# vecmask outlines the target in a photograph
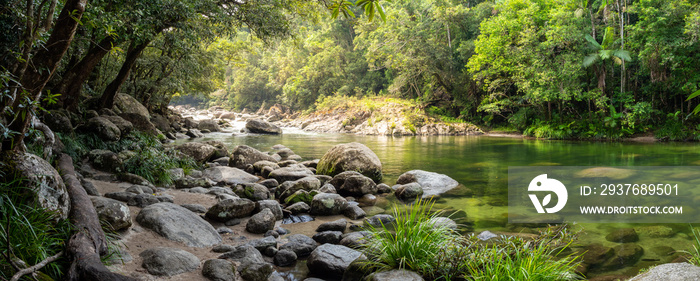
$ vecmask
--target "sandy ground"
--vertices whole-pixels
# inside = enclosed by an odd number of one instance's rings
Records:
[[[110,270],[142,280],[185,280],[189,281],[208,280],[201,273],[201,266],[207,259],[214,259],[222,254],[212,252],[210,247],[201,248],[189,247],[181,243],[167,239],[150,230],[139,225],[135,219],[141,208],[129,206],[133,221],[133,226],[127,230],[118,234],[122,239],[115,241],[127,252],[129,257],[125,258],[123,264],[117,264],[109,266]],[[200,269],[170,277],[158,277],[151,275],[141,266],[142,260],[139,254],[145,250],[158,247],[168,247],[181,249],[189,252],[200,258]],[[214,205],[217,201],[214,195],[190,193],[168,188],[165,192],[159,192],[158,195],[172,195],[175,204],[200,204],[208,208]],[[361,220],[353,221],[343,216],[327,216],[325,217],[318,217],[313,221],[304,223],[288,224],[281,225],[279,220],[276,225],[289,230],[291,234],[302,234],[310,236],[316,233],[315,229],[322,223],[344,218],[360,225]],[[228,226],[234,233],[222,235],[223,244],[236,245],[242,244],[252,239],[262,238],[264,236],[248,233],[245,229],[246,219],[236,226]],[[91,179],[87,180],[92,182],[101,194],[123,191],[133,184],[127,183],[109,182]],[[225,224],[207,220],[217,229]],[[285,235],[279,238],[280,245],[285,242]],[[275,268],[279,271],[287,271],[291,268]],[[265,257],[270,263],[273,259]]]

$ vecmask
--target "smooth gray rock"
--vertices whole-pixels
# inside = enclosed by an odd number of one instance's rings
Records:
[[[311,208],[310,213],[313,215],[322,215],[320,216],[329,215],[336,215],[341,214],[343,210],[347,207],[347,200],[341,196],[337,194],[319,193],[313,197],[312,201],[310,205]]]
[[[127,203],[130,206],[136,206],[142,208],[143,208],[149,205],[155,204],[161,202],[156,196],[149,194],[141,193],[143,194],[138,194],[130,199]]]
[[[646,272],[629,279],[629,281],[691,281],[700,280],[700,267],[692,265],[688,263],[668,263],[655,266]]]
[[[251,217],[248,221],[246,225],[246,231],[256,234],[262,234],[274,228],[275,220],[275,216],[270,209],[264,209]]]
[[[311,177],[315,174],[306,168],[292,167],[286,167],[278,169],[271,171],[268,177],[276,179],[279,183],[283,183],[287,181],[295,181],[301,179],[305,177]]]
[[[497,238],[499,236],[489,231],[484,231],[477,235],[477,238],[481,240],[482,241],[486,241],[493,238]]]
[[[457,223],[453,220],[449,218],[445,217],[433,217],[427,221],[428,224],[432,224],[435,227],[442,227],[453,230],[457,230],[459,228],[458,227]]]
[[[119,201],[113,199],[101,197],[90,197],[91,200],[100,220],[108,224],[112,229],[116,231],[128,228],[132,225],[132,217],[129,209],[127,205]]]
[[[395,190],[395,196],[401,200],[407,201],[419,199],[423,195],[424,191],[420,184],[415,182],[401,185]]]
[[[401,269],[395,269],[387,271],[379,272],[371,274],[370,281],[423,281],[424,279],[420,275],[415,272],[407,270]]]
[[[183,204],[182,207],[187,209],[193,212],[198,213],[206,213],[207,210],[206,207],[200,204]]]
[[[249,216],[255,208],[255,203],[249,199],[239,198],[232,199],[226,199],[219,202],[208,210],[205,217],[218,221],[225,222],[235,218],[241,218]]]
[[[121,134],[121,130],[113,123],[109,120],[103,117],[94,117],[89,119],[85,127],[86,131],[88,129],[92,132],[99,138],[106,141],[116,141],[120,139]]]
[[[270,247],[276,248],[278,243],[276,239],[272,236],[268,236],[263,238],[251,240],[251,241],[247,243],[252,246],[261,252]]]
[[[242,278],[247,281],[268,281],[268,277],[271,275],[274,270],[273,266],[271,264],[264,262],[260,263],[246,263],[242,264],[239,270]]]
[[[290,241],[280,247],[280,250],[290,250],[296,253],[298,257],[304,257],[309,255],[317,246],[316,241],[309,237],[301,234],[293,234],[287,237],[288,241]]]
[[[246,127],[251,133],[268,134],[281,134],[282,132],[281,128],[270,123],[264,120],[258,119],[251,119],[247,121],[245,128]]]
[[[249,174],[242,170],[237,168],[222,166],[218,166],[216,167],[208,168],[203,171],[203,177],[211,180],[217,183],[224,183],[230,185],[234,185],[244,183],[253,183],[258,182],[259,178],[253,175]]]
[[[365,259],[364,255],[360,252],[341,245],[323,244],[315,249],[308,258],[307,265],[311,273],[322,274],[326,276],[341,278],[346,269],[349,267],[352,262],[359,258]]]
[[[236,269],[235,265],[231,262],[227,260],[221,259],[211,259],[204,262],[202,271],[202,275],[210,280],[215,281],[234,281],[236,277]]]
[[[341,213],[347,217],[354,220],[362,218],[364,218],[366,215],[365,211],[360,207],[357,205],[350,205],[346,207],[346,209]]]
[[[396,221],[396,220],[392,215],[384,214],[379,214],[374,216],[373,216],[364,220],[364,224],[367,226],[371,226],[375,228],[382,228],[382,226],[384,226],[388,227]]]
[[[351,196],[360,197],[366,194],[376,194],[377,190],[376,183],[370,178],[363,175],[353,175],[346,178],[342,185],[337,190],[338,193],[345,196]]]
[[[222,243],[222,239],[213,226],[194,213],[180,206],[170,203],[164,202],[147,206],[140,211],[136,219],[143,227],[151,229],[162,236],[171,240],[182,242],[191,247],[206,247]]]
[[[88,152],[88,158],[94,168],[104,171],[113,173],[122,171],[123,162],[116,153],[108,150],[95,149]]]
[[[172,248],[155,248],[143,251],[140,255],[143,258],[142,265],[150,274],[158,276],[171,276],[195,270],[199,267],[200,261],[196,256],[183,250]]]
[[[197,142],[190,142],[179,145],[175,148],[184,154],[189,156],[199,163],[203,163],[211,158],[215,153],[217,149],[213,146],[208,144]]]
[[[256,249],[253,246],[246,244],[240,245],[235,247],[232,251],[227,252],[217,257],[221,259],[226,259],[242,263],[246,263],[250,262],[257,263],[263,263],[264,261],[262,254]]]
[[[340,144],[333,147],[325,153],[318,163],[317,168],[317,173],[327,175],[334,176],[345,171],[357,171],[377,182],[381,182],[382,176],[382,166],[380,161],[376,154],[366,146],[360,143],[354,142],[352,143]]]
[[[330,222],[323,223],[318,226],[316,230],[317,232],[330,231],[335,231],[344,232],[347,227],[347,220],[345,219],[340,219]]]
[[[316,233],[312,238],[317,242],[320,244],[339,244],[341,237],[343,233],[339,231],[324,231],[322,232]]]
[[[249,146],[243,145],[239,145],[233,150],[231,154],[229,166],[238,168],[243,169],[248,165],[252,165],[259,161],[264,161],[277,162],[273,157],[256,149]]]
[[[273,260],[275,265],[283,267],[289,266],[294,264],[298,257],[297,257],[296,253],[290,250],[279,250],[275,255]]]
[[[289,211],[290,212],[294,215],[296,215],[302,213],[307,213],[310,211],[310,207],[307,203],[303,202],[298,202],[293,204],[286,207],[285,210]]]
[[[275,215],[275,219],[280,221],[283,217],[283,212],[280,204],[275,200],[261,200],[254,203],[256,204],[255,211],[259,212],[264,209],[269,209]]]
[[[104,197],[112,199],[123,202],[129,202],[132,198],[136,196],[136,194],[129,192],[109,192],[111,193],[106,193],[105,192]]]
[[[440,194],[450,190],[458,186],[460,184],[455,180],[446,175],[420,170],[411,170],[401,175],[397,180],[397,184],[406,184],[416,182],[423,188],[423,193],[422,197],[427,197]]]

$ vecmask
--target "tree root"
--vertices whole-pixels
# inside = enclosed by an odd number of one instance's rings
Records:
[[[89,197],[77,178],[73,165],[71,157],[64,153],[58,158],[58,169],[62,175],[65,184],[71,200],[71,206],[70,219],[76,230],[69,240],[66,247],[67,256],[71,262],[71,265],[65,280],[90,280],[113,281],[132,281],[137,279],[110,272],[108,268],[100,261],[100,256],[107,253],[107,247],[104,233],[102,229],[96,212]]]

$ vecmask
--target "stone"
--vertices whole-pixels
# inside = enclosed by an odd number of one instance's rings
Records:
[[[327,244],[325,243],[334,244],[339,244],[341,237],[343,233],[340,231],[325,231],[317,233],[312,237],[317,243],[321,244]]]
[[[71,202],[65,185],[57,170],[51,166],[49,162],[33,154],[32,153],[4,153],[5,158],[0,161],[8,165],[0,167],[0,173],[5,172],[3,175],[16,175],[16,178],[20,178],[24,179],[22,185],[33,188],[24,190],[32,193],[31,197],[33,201],[46,210],[55,212],[57,219],[67,219],[71,206]],[[3,181],[7,180],[3,177]]]
[[[196,213],[206,213],[207,210],[206,207],[200,204],[182,204],[181,207],[182,207]]]
[[[249,146],[243,145],[238,145],[233,151],[231,155],[231,160],[228,166],[235,167],[240,169],[244,169],[247,165],[251,165],[259,161],[264,161],[277,162],[274,158],[269,155]]]
[[[318,162],[321,160],[319,159],[315,159],[313,160],[309,160],[301,162],[299,163],[307,167],[312,168],[317,168]]]
[[[222,238],[211,225],[199,216],[188,210],[172,203],[167,203],[163,202],[154,204],[147,206],[140,211],[136,219],[142,227],[151,229],[160,235],[171,240],[181,242],[191,247],[207,247],[221,243]]]
[[[308,176],[294,181],[288,181],[284,182],[277,188],[276,192],[278,196],[277,196],[280,200],[284,200],[289,196],[300,190],[309,191],[315,190],[321,187],[320,181],[316,178],[312,176]]]
[[[275,215],[268,209],[264,209],[251,217],[248,221],[246,225],[246,230],[251,233],[258,234],[262,234],[269,230],[271,230],[274,228],[275,220]]]
[[[418,183],[423,189],[423,193],[422,197],[427,197],[444,193],[458,186],[460,184],[455,180],[446,175],[437,173],[420,170],[411,170],[401,175],[397,180],[397,184],[408,184],[414,182]]]
[[[251,240],[251,241],[247,243],[252,246],[259,251],[263,251],[268,248],[277,248],[277,241],[274,237],[270,236],[268,236],[263,238]]]
[[[435,227],[441,227],[446,228],[451,230],[455,230],[459,229],[457,223],[453,220],[449,218],[445,217],[434,217],[430,219],[425,223],[433,225]]]
[[[358,205],[350,205],[346,207],[346,209],[341,213],[347,217],[354,220],[358,219],[363,218],[367,215],[365,211]]]
[[[154,125],[150,122],[150,118],[134,113],[122,113],[118,116],[133,124],[134,129],[156,136],[159,132]]]
[[[60,110],[51,110],[50,112],[46,112],[43,121],[52,131],[62,133],[71,133],[73,130],[73,126],[67,112],[62,109]]]
[[[331,277],[342,278],[343,274],[352,262],[359,258],[365,259],[364,255],[360,252],[341,245],[323,244],[315,249],[308,258],[307,265],[311,273],[320,274]]]
[[[142,185],[152,187],[154,185],[144,178],[138,175],[130,173],[120,173],[118,176],[118,180],[138,185]]]
[[[371,194],[365,194],[356,201],[361,204],[359,205],[362,206],[373,206],[375,205],[377,201],[377,197],[375,195]]]
[[[188,137],[191,138],[191,139],[204,137],[204,135],[200,130],[192,128],[193,129],[188,129],[186,133],[184,134]]]
[[[233,230],[227,227],[220,227],[216,229],[217,233],[222,234],[230,234],[234,233]]]
[[[221,166],[216,167],[208,168],[203,171],[203,177],[211,180],[217,183],[224,183],[228,185],[234,185],[244,183],[253,183],[258,182],[259,178],[244,171],[240,169],[231,167]]]
[[[167,133],[172,131],[172,127],[170,124],[172,123],[166,117],[159,114],[153,114],[151,118],[150,119],[151,123],[154,124],[155,127],[162,132]]]
[[[231,120],[235,120],[236,118],[235,116],[236,114],[232,112],[224,112],[226,113],[222,113],[219,117],[220,119]]]
[[[272,170],[278,169],[281,167],[276,163],[271,161],[263,160],[261,161],[260,161],[253,163],[253,166],[256,173],[261,173],[262,169],[265,167],[271,167]]]
[[[210,180],[208,180],[204,178],[194,178],[190,176],[185,176],[185,177],[178,179],[174,181],[175,188],[179,189],[186,188],[206,187],[210,187],[212,185]]]
[[[692,281],[700,279],[700,267],[683,262],[685,263],[670,263],[658,265],[650,269],[644,273],[638,275],[628,280],[631,281],[655,281],[662,280],[685,281]]]
[[[393,192],[393,188],[392,190],[390,186],[389,186],[386,184],[382,183],[377,185],[377,190],[378,194],[382,194],[391,193]]]
[[[109,172],[118,172],[122,171],[123,161],[119,158],[117,154],[111,151],[107,150],[96,149],[92,150],[88,153],[88,158],[94,168],[104,171]]]
[[[134,128],[133,124],[130,122],[119,116],[114,115],[116,116],[100,116],[108,120],[118,128],[121,134],[121,136],[125,136],[131,132]]]
[[[209,160],[215,153],[217,149],[213,146],[207,144],[196,142],[190,142],[179,145],[175,148],[184,154],[189,156],[199,163],[203,163]]]
[[[249,199],[239,198],[229,199],[223,200],[219,202],[213,206],[207,211],[206,216],[208,218],[216,221],[225,222],[235,218],[241,218],[245,217],[250,216],[255,208],[255,203]]]
[[[489,231],[482,231],[478,236],[477,234],[477,238],[482,241],[486,241],[494,238],[498,238],[498,235],[495,234]]]
[[[130,206],[136,206],[142,208],[146,207],[147,206],[161,202],[156,196],[149,194],[145,194],[141,193],[143,194],[138,194],[130,199],[127,203]]]
[[[656,226],[651,226],[641,227],[634,230],[638,233],[638,234],[647,236],[653,238],[668,238],[673,237],[676,233],[676,231],[672,228],[667,226],[659,225],[654,225]]]
[[[121,93],[117,93],[114,98],[114,105],[113,109],[118,112],[125,113],[135,113],[150,119],[150,114],[147,108],[132,96],[127,94]]]
[[[269,189],[278,187],[279,185],[279,183],[274,179],[268,179],[260,181],[257,183],[265,186]]]
[[[361,175],[353,175],[346,178],[342,185],[337,190],[339,194],[346,196],[353,196],[360,197],[366,194],[376,194],[377,190],[376,185],[373,180],[368,177]]]
[[[130,211],[127,205],[119,201],[112,199],[101,197],[92,197],[90,198],[100,220],[100,221],[105,223],[115,231],[126,229],[132,226],[132,219]]]
[[[99,192],[92,182],[89,181],[81,178],[80,181],[82,186],[88,195],[95,196],[100,196],[100,194]]]
[[[403,269],[394,269],[392,270],[379,272],[372,274],[369,280],[372,281],[423,281],[424,279],[420,275],[415,272]]]
[[[347,220],[345,219],[340,219],[330,222],[323,223],[318,226],[315,232],[334,231],[344,232],[347,227]]]
[[[639,238],[636,232],[633,228],[621,228],[623,229],[618,229],[610,233],[605,237],[607,241],[621,243],[635,242],[639,240]]]
[[[357,248],[368,243],[368,241],[367,237],[371,236],[370,232],[364,231],[356,231],[358,232],[353,232],[341,235],[341,240],[339,244],[348,247],[353,248]]]
[[[155,248],[146,250],[139,254],[142,258],[142,265],[150,274],[158,276],[171,276],[196,270],[199,267],[200,261],[196,256],[183,250],[172,248]]]
[[[288,242],[281,246],[279,250],[288,250],[292,251],[299,257],[306,257],[317,247],[317,243],[311,238],[307,236],[300,234],[293,234],[287,237]]]
[[[286,207],[285,210],[291,211],[290,212],[294,215],[296,215],[302,213],[307,213],[310,211],[310,207],[307,203],[303,202],[299,202],[295,203]]]
[[[273,178],[279,182],[279,183],[283,183],[287,181],[295,181],[307,177],[312,177],[315,175],[311,171],[305,168],[291,167],[286,167],[278,169],[271,171],[268,177]]]
[[[218,124],[217,121],[213,120],[201,120],[200,122],[199,120],[198,129],[201,130],[208,130],[211,132],[217,132],[221,131],[221,129]]]
[[[271,264],[264,262],[260,263],[246,263],[241,266],[240,274],[243,280],[250,281],[268,281],[268,277],[271,275],[274,270]]]
[[[613,248],[615,254],[601,265],[603,270],[607,270],[618,269],[628,266],[634,265],[641,257],[645,253],[642,247],[634,243],[624,243],[614,247]]]
[[[281,207],[279,203],[275,200],[262,200],[255,202],[255,212],[259,212],[264,209],[269,209],[274,215],[276,220],[281,220],[283,217],[283,212]]]
[[[279,250],[277,248],[273,247],[267,247],[263,252],[264,255],[270,257],[274,257],[277,253]]]
[[[337,194],[319,193],[313,197],[312,201],[310,205],[310,213],[313,215],[319,215],[323,216],[336,215],[341,214],[343,210],[347,207],[347,200],[341,196]]]
[[[379,214],[365,219],[364,222],[365,226],[370,226],[376,228],[381,228],[384,226],[388,226],[393,224],[397,221],[396,220],[393,216],[386,214]]]
[[[424,192],[422,186],[416,182],[400,185],[395,191],[395,196],[401,200],[408,201],[413,200],[420,199]]]
[[[262,254],[256,249],[252,245],[245,244],[234,247],[233,250],[227,252],[223,254],[218,257],[220,259],[225,259],[241,263],[246,263],[251,262],[256,263],[260,263],[264,262]]]
[[[337,193],[337,191],[335,187],[331,184],[329,183],[325,183],[320,189],[319,187],[319,192],[326,193]]]
[[[354,143],[340,144],[335,146],[328,150],[319,161],[317,168],[317,173],[334,176],[345,171],[357,171],[370,178],[375,182],[381,182],[382,176],[382,166],[380,161],[376,154],[363,144],[352,142]]]
[[[278,127],[264,120],[258,119],[249,119],[246,124],[245,128],[249,130],[251,133],[268,134],[281,134],[282,130]]]
[[[332,185],[337,189],[341,187],[349,177],[354,176],[363,175],[358,172],[354,171],[346,171],[333,176],[329,182]]]
[[[109,192],[111,193],[106,193],[105,192],[104,197],[112,199],[123,202],[129,202],[132,198],[136,196],[136,194],[129,192]]]
[[[273,259],[274,264],[281,267],[285,267],[293,265],[296,261],[298,257],[297,256],[293,251],[289,250],[279,250],[275,255]]]
[[[240,184],[236,187],[242,189],[242,193],[241,196],[250,199],[254,201],[266,200],[271,198],[271,194],[267,187],[256,183],[243,183],[245,184]],[[229,168],[228,166],[224,168]],[[235,169],[234,167],[230,169]]]
[[[212,251],[216,253],[223,253],[232,251],[236,250],[236,247],[231,245],[225,244],[219,244],[221,245],[217,245],[212,248]]]
[[[210,280],[215,281],[232,281],[236,280],[236,270],[235,265],[231,262],[227,260],[221,259],[211,259],[204,262],[202,271],[202,275]]]
[[[268,237],[268,236],[270,237],[279,238],[279,236],[280,236],[278,232],[274,230],[270,230],[268,231],[264,234],[263,235],[264,237]]]
[[[83,129],[84,130],[92,132],[99,138],[105,141],[117,141],[120,139],[121,133],[120,129],[114,124],[109,120],[103,117],[94,117],[89,119]]]
[[[230,158],[228,157],[220,157],[213,160],[212,159],[212,163],[219,164],[217,165],[224,166],[228,166],[229,162],[230,162]]]
[[[153,194],[155,192],[150,187],[141,185],[133,185],[131,186],[124,191],[129,192],[136,194],[141,194],[145,193],[149,194]]]
[[[582,257],[582,261],[587,264],[591,265],[595,265],[600,264],[604,262],[614,255],[614,250],[610,247],[606,247],[599,243],[595,243],[590,245],[586,248],[585,252]]]

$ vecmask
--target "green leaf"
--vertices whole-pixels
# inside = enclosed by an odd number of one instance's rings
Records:
[[[690,95],[686,100],[687,101],[695,97],[700,96],[700,90],[699,90],[695,92]],[[697,111],[697,108],[696,109]]]
[[[588,67],[595,63],[598,59],[599,57],[597,53],[592,53],[594,54],[590,54],[584,58],[583,62],[583,66],[586,67]]]
[[[623,60],[628,62],[632,60],[630,52],[626,50],[616,50],[613,52],[613,56],[617,57]]]
[[[377,11],[378,11],[381,18],[383,22],[386,22],[386,16],[383,8],[379,2],[377,2],[375,3],[376,7]]]
[[[586,33],[585,38],[595,49],[601,49],[601,46],[591,35],[587,34]]]

